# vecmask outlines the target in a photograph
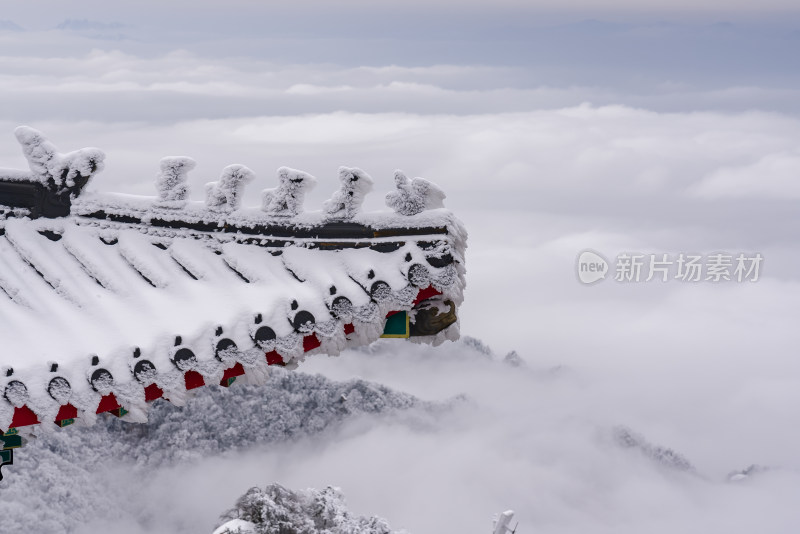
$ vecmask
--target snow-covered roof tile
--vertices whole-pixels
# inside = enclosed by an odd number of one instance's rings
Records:
[[[269,364],[295,365],[311,353],[337,354],[345,348],[371,343],[382,334],[387,315],[397,311],[409,313],[413,340],[432,343],[458,338],[458,321],[452,313],[463,300],[466,232],[451,212],[440,206],[409,215],[390,212],[360,213],[360,201],[340,211],[348,218],[331,219],[330,213],[301,211],[302,194],[288,201],[296,215],[284,216],[254,208],[237,208],[240,191],[217,190],[213,206],[186,200],[177,193],[168,199],[114,194],[81,195],[82,186],[102,167],[103,155],[96,148],[64,155],[29,128],[20,136],[31,159],[31,171],[0,174],[0,227],[0,390],[0,429],[20,428],[39,421],[45,429],[60,417],[91,422],[96,414],[107,410],[131,420],[145,420],[148,402],[160,396],[179,404],[191,388],[204,384],[228,383],[243,374],[250,382],[265,378]],[[279,192],[293,196],[298,182],[281,182],[271,195],[273,209]],[[184,164],[165,187],[183,187],[188,166]],[[225,187],[235,189],[253,177],[245,172],[246,181],[224,180]],[[54,181],[47,177],[60,169],[70,177]],[[17,189],[30,176],[31,189]],[[348,181],[338,196],[347,196]]]

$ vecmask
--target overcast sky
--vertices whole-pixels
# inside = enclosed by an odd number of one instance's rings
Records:
[[[338,165],[360,166],[374,177],[377,185],[365,205],[380,210],[395,167],[437,182],[449,194],[445,204],[463,219],[470,233],[462,333],[487,340],[501,353],[515,349],[536,366],[567,365],[586,373],[599,390],[551,416],[561,421],[582,415],[580,402],[615,408],[648,397],[636,419],[653,436],[682,446],[721,473],[715,446],[741,447],[724,459],[800,467],[786,452],[800,448],[798,433],[785,427],[798,421],[797,314],[800,249],[797,236],[800,189],[800,4],[790,0],[646,2],[529,2],[498,2],[371,2],[276,4],[260,2],[82,2],[80,7],[62,2],[5,3],[0,21],[0,167],[26,167],[12,130],[21,123],[41,129],[64,151],[95,145],[107,153],[107,166],[92,188],[151,195],[159,157],[185,154],[199,161],[190,177],[195,199],[227,163],[244,163],[258,173],[246,192],[246,203],[258,204],[260,190],[274,185],[276,167],[286,165],[312,172],[320,181],[307,203],[316,210],[334,189]],[[762,253],[764,261],[761,281],[741,284],[619,283],[609,279],[589,288],[579,284],[574,273],[576,253],[588,247],[613,258],[624,250],[648,253]],[[731,446],[740,414],[765,437]],[[387,374],[364,363],[355,371],[385,378]],[[620,522],[631,511],[618,502]],[[458,386],[481,388],[479,379]],[[787,483],[796,492],[797,478]]]
[[[219,4],[98,3],[94,5],[68,6],[54,2],[48,8],[24,3],[4,6],[2,16],[8,31],[0,35],[3,55],[65,56],[95,48],[127,51],[152,58],[180,48],[200,53],[204,57],[250,57],[280,63],[330,63],[347,67],[396,65],[422,67],[445,64],[516,67],[512,75],[459,86],[527,87],[580,86],[612,88],[630,93],[673,93],[695,87],[767,86],[771,88],[795,89],[798,69],[797,49],[800,38],[800,10],[790,2],[775,0],[757,4],[742,2],[742,11],[730,2],[691,2],[696,10],[679,9],[680,2],[647,3],[648,9],[622,9],[615,3],[588,2],[592,9],[566,9],[563,3],[510,2],[506,4],[426,2],[424,9],[410,3],[337,3],[335,8],[324,2],[307,2],[287,7],[281,4],[246,2]],[[25,38],[11,31],[15,28],[33,32]],[[693,104],[696,108],[711,105],[706,101]]]

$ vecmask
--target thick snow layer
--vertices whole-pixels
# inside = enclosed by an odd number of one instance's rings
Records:
[[[5,181],[39,181],[32,171],[26,171],[15,169],[0,168],[0,180]]]
[[[232,519],[219,526],[212,534],[257,534],[256,524],[252,522],[240,519]]]
[[[240,362],[252,377],[264,376],[266,369],[265,352],[277,351],[285,362],[293,365],[311,353],[337,354],[346,348],[370,343],[379,337],[388,311],[410,309],[420,289],[408,280],[412,265],[427,265],[425,280],[457,305],[464,299],[463,234],[434,236],[446,249],[424,250],[408,237],[391,253],[364,248],[321,250],[305,248],[304,243],[277,249],[253,245],[237,234],[178,230],[93,219],[68,218],[52,220],[7,219],[0,244],[0,333],[5,345],[0,365],[14,370],[2,383],[17,380],[25,384],[31,397],[25,403],[44,421],[53,420],[61,405],[46,393],[47,383],[58,375],[68,380],[72,387],[69,402],[82,411],[80,417],[91,423],[101,396],[113,392],[133,420],[145,420],[144,386],[149,385],[133,379],[132,370],[139,358],[152,362],[158,373],[154,380],[172,402],[180,402],[185,393],[184,371],[199,371],[207,384],[219,383],[225,370]],[[447,251],[458,261],[438,268],[428,264],[427,258]],[[96,369],[106,369],[114,379],[101,387],[88,380]],[[0,428],[7,428],[13,415],[13,405],[0,401]],[[190,349],[196,357],[179,368],[171,360],[180,348]],[[458,336],[458,324],[431,338],[416,340],[438,343]],[[275,336],[255,346],[254,334],[262,325],[271,328]],[[230,354],[217,353],[216,346],[223,339],[230,339],[238,348]],[[304,344],[304,337],[314,335],[321,346],[310,351]],[[309,314],[315,319],[311,326],[299,328],[300,313]],[[369,294],[377,281],[386,286],[386,295]],[[348,305],[332,316],[338,297],[346,297]],[[144,213],[175,212],[172,208],[149,207]],[[139,209],[125,204],[125,214],[139,213]],[[344,324],[353,324],[355,332],[345,332]],[[50,371],[50,361],[58,364],[57,371]]]
[[[156,197],[152,197],[114,193],[85,193],[73,202],[72,213],[76,215],[86,215],[100,211],[117,216],[140,218],[144,223],[154,219],[195,223],[215,224],[221,228],[227,224],[250,227],[262,225],[289,225],[300,228],[308,228],[322,225],[329,221],[325,212],[320,210],[301,212],[292,215],[267,212],[257,208],[244,207],[229,213],[209,209],[205,202],[197,201],[181,201],[179,210],[168,207]],[[459,243],[465,244],[467,235],[465,227],[452,212],[442,207],[421,212],[410,216],[385,211],[358,212],[349,222],[361,224],[380,230],[390,228],[406,229],[429,228],[446,228],[449,234],[458,238]]]

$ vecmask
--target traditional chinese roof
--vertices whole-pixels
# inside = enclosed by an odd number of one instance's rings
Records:
[[[275,189],[262,208],[241,208],[225,184],[225,176],[252,178],[241,166],[226,168],[217,190],[210,186],[205,204],[174,196],[142,197],[114,194],[80,194],[89,177],[102,167],[102,153],[93,149],[75,152],[68,161],[53,149],[43,172],[0,171],[0,237],[0,389],[0,429],[16,429],[38,423],[92,422],[98,413],[111,412],[132,421],[145,421],[148,402],[161,397],[180,404],[191,389],[208,384],[228,385],[238,376],[254,382],[265,378],[269,365],[295,366],[307,356],[320,353],[335,355],[345,348],[369,344],[382,335],[388,318],[403,312],[411,339],[434,344],[459,337],[455,309],[463,301],[465,230],[450,211],[411,200],[395,211],[362,213],[358,204],[346,204],[354,180],[366,181],[364,171],[349,169],[339,175],[343,185],[323,211],[304,212],[291,203],[303,200],[291,190],[289,203],[276,202]],[[52,176],[68,177],[73,159],[84,165],[73,180],[52,180]],[[303,176],[297,171],[282,169],[291,189]],[[410,185],[404,176],[395,179],[401,194]],[[188,165],[173,158],[165,166],[173,170]],[[429,186],[418,181],[419,192]]]

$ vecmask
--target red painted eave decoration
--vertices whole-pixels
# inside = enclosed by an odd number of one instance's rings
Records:
[[[163,395],[163,390],[159,386],[154,383],[152,383],[145,388],[145,398],[146,402],[150,402],[162,397]]]
[[[186,390],[189,390],[204,386],[205,384],[203,376],[199,372],[192,370],[190,370],[185,373],[185,384]]]
[[[274,350],[266,354],[266,360],[269,365],[275,365],[284,366],[285,364],[281,355]]]
[[[351,323],[349,323],[344,325],[344,331],[345,335],[349,335],[355,331],[355,326]]]
[[[234,366],[230,368],[225,370],[222,380],[220,381],[220,385],[224,387],[229,387],[237,377],[245,374],[245,371],[241,363],[237,362]]]
[[[420,290],[416,298],[413,303],[413,306],[415,306],[421,302],[428,299],[438,295],[442,295],[441,291],[437,290],[432,286],[428,286],[427,288]]]
[[[15,408],[10,428],[15,428],[32,425],[40,423],[35,413],[25,405],[19,408]]]
[[[223,375],[223,381],[229,379],[227,378],[232,378],[244,375],[245,371],[241,363],[237,362],[232,368],[226,369]]]
[[[311,334],[303,338],[303,347],[305,353],[321,346],[321,343],[315,334]]]
[[[57,415],[55,419],[56,422],[65,420],[70,419],[74,419],[78,417],[78,409],[69,403],[61,406]]]
[[[97,414],[108,412],[115,410],[121,407],[118,403],[117,399],[113,393],[109,393],[101,398],[101,400],[96,411]]]

